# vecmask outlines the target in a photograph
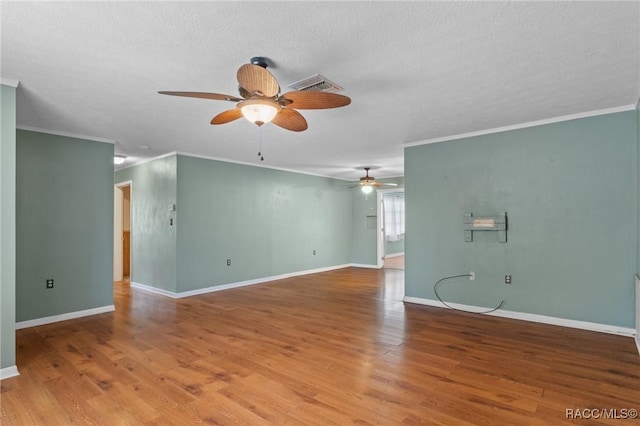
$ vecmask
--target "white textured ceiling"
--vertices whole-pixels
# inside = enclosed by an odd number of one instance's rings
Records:
[[[214,115],[235,105],[227,102],[172,97],[156,94],[160,90],[208,91],[237,95],[236,70],[254,56],[266,56],[274,63],[270,69],[282,87],[318,72],[343,87],[353,104],[334,110],[301,111],[308,121],[309,130],[296,134],[271,125],[264,125],[265,160],[263,165],[355,180],[362,174],[358,167],[375,166],[375,177],[403,175],[403,144],[568,115],[634,104],[640,95],[640,2],[94,2],[1,2],[1,77],[18,81],[17,125],[116,140],[116,151],[137,160],[176,151],[257,164],[258,128],[243,119],[219,127],[208,124]]]

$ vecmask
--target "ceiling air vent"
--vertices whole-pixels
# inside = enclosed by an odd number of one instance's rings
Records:
[[[290,84],[287,87],[293,90],[304,91],[337,92],[344,89],[326,78],[319,74],[315,75]]]

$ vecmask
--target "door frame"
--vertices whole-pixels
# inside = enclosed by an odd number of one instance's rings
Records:
[[[119,182],[114,185],[114,243],[113,266],[113,281],[123,281],[123,246],[122,242],[123,236],[123,195],[122,188],[128,186],[130,189],[130,201],[129,208],[131,214],[133,195],[133,182],[130,180],[127,181]],[[133,229],[133,215],[130,214],[130,229]],[[130,249],[130,270],[131,268],[131,260],[132,254]]]
[[[377,190],[377,223],[376,236],[377,234],[376,242],[377,246],[376,255],[377,260],[376,264],[377,268],[383,268],[384,264],[384,237],[383,239],[384,231],[383,214],[382,205],[384,194],[391,193],[403,193],[405,192],[404,188],[394,188],[390,189],[385,189]]]

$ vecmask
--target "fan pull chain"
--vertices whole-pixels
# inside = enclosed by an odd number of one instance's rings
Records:
[[[259,147],[258,156],[260,157],[261,161],[264,161],[264,158],[262,154],[263,150],[263,133],[262,126],[259,126]]]

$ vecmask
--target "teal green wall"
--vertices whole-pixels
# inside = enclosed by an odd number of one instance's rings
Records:
[[[17,237],[16,316],[18,321],[22,321],[105,306],[113,305],[113,162],[114,146],[110,144],[35,132],[17,130],[17,209],[16,232]],[[45,282],[49,277],[55,280],[55,289],[46,289]]]
[[[351,201],[353,205],[352,216],[352,254],[351,252],[352,263],[366,265],[376,265],[376,243],[376,221],[377,215],[376,202],[377,198],[375,190],[369,194],[364,194],[357,188],[351,190]]]
[[[407,213],[406,266],[406,296],[434,299],[433,285],[439,278],[476,271],[477,281],[461,280],[442,287],[442,295],[447,301],[492,308],[505,298],[503,309],[626,327],[634,326],[634,303],[633,274],[636,262],[637,180],[637,164],[636,112],[625,112],[434,144],[413,147],[405,149],[405,172]],[[474,242],[464,242],[463,217],[467,211],[481,216],[509,212],[508,243],[498,243],[494,232],[474,233]],[[512,275],[513,285],[504,285],[504,274]]]
[[[637,211],[637,235],[636,239],[637,243],[636,250],[636,254],[637,258],[636,263],[636,274],[640,277],[640,100],[636,106],[636,129],[637,145],[636,149],[637,153],[637,166],[636,170],[637,176],[637,198],[638,202]],[[637,331],[640,333],[640,330]]]
[[[377,210],[377,195],[376,190],[369,194],[364,194],[357,188],[351,190],[351,201],[353,205],[352,220],[352,263],[363,265],[377,265],[377,236],[376,232]],[[378,179],[378,181],[390,183],[397,183],[399,188],[404,187],[404,178],[400,178]]]
[[[169,206],[177,202],[177,157],[172,155],[119,171],[115,175],[116,183],[132,181],[131,192],[131,281],[173,292],[177,292],[176,251],[177,219],[178,211],[170,211]],[[173,226],[169,223],[173,218]]]
[[[15,207],[16,163],[16,88],[1,84],[0,89],[0,245],[0,369],[14,366],[16,349],[15,340],[15,315],[16,251],[15,228],[16,212]]]
[[[178,160],[178,210],[179,216],[177,253],[178,291],[185,291],[287,273],[350,263],[351,243],[350,239],[351,213],[350,193],[344,181],[179,155]],[[232,259],[231,266],[226,266],[226,259]]]
[[[343,181],[180,155],[173,155],[116,172],[116,182],[132,181],[131,207],[132,211],[132,281],[177,293],[231,283],[350,263],[351,249],[351,193]],[[176,204],[176,212],[169,212],[169,204]],[[226,265],[226,259],[231,259],[231,266]],[[175,225],[168,225],[172,217]]]
[[[387,256],[404,252],[404,239],[400,239],[402,240],[392,242],[390,241],[385,241],[385,255],[388,255]]]

